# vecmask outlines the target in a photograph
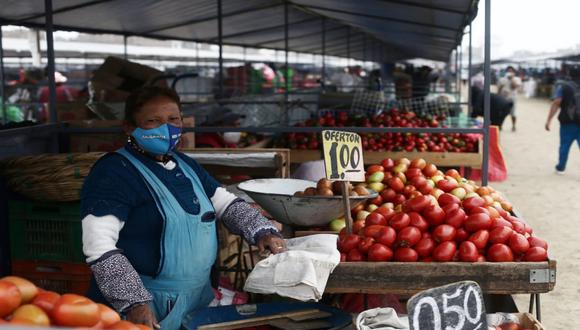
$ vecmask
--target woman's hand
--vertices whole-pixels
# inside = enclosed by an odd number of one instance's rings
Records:
[[[148,304],[141,304],[131,308],[126,314],[127,316],[127,320],[134,323],[146,325],[152,329],[159,329],[161,328],[157,321],[155,316]]]
[[[284,239],[272,234],[267,234],[259,239],[257,244],[259,251],[261,255],[267,248],[274,254],[285,252],[287,249]]]

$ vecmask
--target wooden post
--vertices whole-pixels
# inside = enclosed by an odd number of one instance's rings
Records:
[[[341,182],[342,186],[342,189],[344,205],[344,209],[345,213],[344,214],[346,225],[348,235],[352,233],[353,223],[351,215],[350,200],[349,201],[350,193],[350,185],[349,181],[343,181]]]

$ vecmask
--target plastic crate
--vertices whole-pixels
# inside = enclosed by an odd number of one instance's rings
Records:
[[[36,261],[12,260],[12,275],[19,276],[29,280],[39,287],[44,289],[61,293],[74,293],[82,295],[86,294],[89,288],[91,271],[88,265],[84,263],[69,263],[49,261]]]
[[[84,263],[85,259],[82,249],[82,231],[80,215],[80,203],[55,203],[11,201],[9,205],[10,237],[11,255],[13,260],[40,260],[74,262]]]

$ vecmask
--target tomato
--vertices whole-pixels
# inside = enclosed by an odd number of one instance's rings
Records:
[[[459,260],[465,262],[477,262],[479,255],[478,249],[477,247],[473,242],[469,241],[465,241],[460,244],[459,251]]]
[[[416,158],[412,160],[411,159],[410,168],[417,168],[421,170],[423,170],[427,165],[426,161],[424,159],[420,158]]]
[[[347,253],[356,248],[357,247],[360,240],[360,236],[356,234],[346,234],[348,235],[341,237],[343,238],[339,238],[338,245],[338,249],[342,252]]]
[[[500,329],[503,330],[521,330],[521,327],[516,323],[511,322],[507,323],[504,323],[500,325]]]
[[[47,327],[51,324],[48,316],[42,309],[37,306],[30,304],[26,304],[19,307],[13,312],[12,316],[12,320],[19,321],[23,321],[29,324],[32,324]]]
[[[523,261],[530,262],[538,262],[545,261],[548,259],[547,252],[544,248],[537,246],[532,246],[534,247],[530,247],[526,253],[523,258]]]
[[[526,233],[525,224],[522,222],[516,220],[511,222],[513,227],[513,230],[521,234],[525,234]]]
[[[487,208],[477,206],[479,207],[475,207],[469,210],[469,214],[484,213],[491,216],[490,213]]]
[[[502,208],[506,211],[509,212],[511,212],[513,208],[512,204],[507,201],[501,201],[500,203]]]
[[[406,202],[405,206],[407,207],[409,211],[420,212],[422,211],[429,206],[430,206],[431,202],[430,198],[426,196],[419,196],[414,198],[413,198]]]
[[[530,246],[529,242],[524,235],[517,233],[513,233],[510,238],[509,241],[509,246],[514,253],[517,254],[524,254],[529,250]]]
[[[365,257],[358,249],[354,248],[348,252],[347,255],[347,261],[352,262],[357,262],[364,261],[365,259]]]
[[[378,225],[384,226],[387,225],[387,221],[384,216],[380,213],[376,212],[372,212],[366,217],[365,222],[365,226]]]
[[[381,166],[383,166],[386,171],[390,171],[395,165],[395,164],[394,160],[390,158],[387,158],[381,161]]]
[[[468,212],[472,209],[476,207],[484,207],[485,205],[485,201],[483,198],[479,197],[470,197],[465,199],[464,199],[462,203],[463,208],[467,210]]]
[[[514,261],[514,259],[513,254],[511,250],[507,245],[498,243],[493,245],[488,249],[487,254],[487,260],[494,262],[510,262]]]
[[[368,260],[371,261],[390,261],[393,257],[393,252],[388,246],[378,243],[374,243],[370,248],[368,254]]]
[[[53,321],[58,325],[76,327],[90,327],[96,325],[100,320],[99,308],[97,304],[82,296],[74,294],[63,294],[54,306],[52,314]]]
[[[391,217],[395,215],[396,212],[391,208],[383,206],[377,208],[373,213],[375,212],[381,214],[384,218],[385,216],[386,221],[390,220]]]
[[[444,223],[443,222],[445,218],[445,214],[444,210],[440,207],[435,205],[432,205],[428,207],[422,212],[422,214],[431,226],[434,227],[442,223]]]
[[[121,320],[120,316],[117,312],[105,305],[101,304],[97,304],[99,308],[100,316],[100,323],[101,321],[103,327],[106,328],[113,325]]]
[[[395,261],[404,262],[416,262],[418,259],[418,253],[413,249],[409,247],[401,247],[396,250],[394,255],[394,259]]]
[[[376,242],[380,243],[388,247],[392,247],[396,240],[397,234],[395,230],[392,227],[388,226],[384,226],[384,227],[380,229],[376,236],[374,236]]]
[[[435,241],[431,238],[426,237],[428,238],[422,238],[414,247],[415,251],[417,252],[420,257],[425,258],[430,256],[434,249],[436,245]]]
[[[118,330],[140,330],[140,328],[136,325],[130,322],[123,320],[120,321],[108,327],[107,329]]]
[[[399,231],[404,228],[410,225],[410,218],[408,214],[400,212],[399,212],[393,216],[389,222],[390,226],[397,231]]]
[[[57,301],[59,300],[60,296],[58,293],[51,291],[41,291],[43,292],[39,292],[33,300],[32,303],[33,304],[39,307],[44,311],[50,315]]]
[[[419,176],[423,177],[423,173],[422,173],[421,169],[417,168],[409,168],[405,173],[406,177],[410,180],[411,180],[416,177],[420,177]]]
[[[0,303],[0,319],[10,314],[21,304],[22,300],[21,294],[17,286],[12,283],[8,281],[0,280]]]
[[[478,250],[482,250],[486,247],[489,240],[489,231],[487,230],[479,230],[471,235],[468,240],[474,243],[478,249]]]
[[[453,204],[449,204],[443,207],[442,208],[446,215],[450,213],[455,210],[460,209],[460,208],[459,204],[451,203]]]
[[[453,204],[460,204],[461,202],[461,200],[457,197],[449,193],[444,193],[438,198],[438,202],[441,207],[445,207],[446,205]]]
[[[365,220],[356,220],[358,221],[354,221],[353,224],[352,232],[354,233],[358,233],[362,229],[364,228],[366,224]],[[345,231],[346,233],[346,229],[344,229]]]
[[[450,169],[445,172],[446,177],[447,176],[449,176],[457,180],[460,180],[461,178],[461,176],[459,172],[455,169]]]
[[[407,185],[403,190],[403,194],[407,199],[411,199],[414,194],[417,190],[415,189],[417,188],[412,185]],[[411,211],[410,209],[409,211]]]
[[[489,240],[491,244],[499,243],[504,244],[509,244],[507,243],[510,239],[510,238],[514,232],[513,230],[507,227],[496,227],[490,231]]]
[[[456,230],[455,241],[458,243],[468,240],[469,236],[469,233],[462,228],[460,228]]]
[[[383,200],[388,201],[390,202],[397,194],[397,192],[391,188],[386,188],[388,189],[384,189],[381,193],[382,198],[383,196]]]
[[[434,176],[435,175],[437,171],[437,167],[433,164],[429,163],[427,163],[423,169],[422,171],[425,176],[430,177]]]
[[[445,224],[443,224],[438,226],[433,230],[432,235],[434,240],[438,243],[446,241],[450,241],[454,240],[456,233],[456,229],[452,226]]]
[[[397,238],[397,244],[402,247],[411,247],[418,243],[421,238],[421,232],[418,228],[411,226],[409,226],[404,228],[398,233]]]
[[[21,294],[22,298],[22,304],[26,304],[32,301],[38,292],[38,288],[31,282],[26,279],[20,277],[14,276],[7,276],[1,279],[12,283],[17,286]]]
[[[374,173],[377,172],[383,172],[385,171],[383,166],[379,165],[372,165],[368,167],[366,173],[370,174],[369,175]]]
[[[546,241],[538,237],[533,236],[528,238],[528,242],[530,243],[530,247],[540,247],[546,250],[548,250],[548,245]]]
[[[423,232],[427,231],[429,227],[429,223],[418,213],[414,212],[412,212],[408,214],[410,218],[410,226],[412,226],[417,228],[422,232]]]
[[[454,257],[457,250],[456,244],[454,242],[450,241],[446,241],[441,243],[433,250],[432,256],[435,261],[444,262],[452,261]]]
[[[365,237],[360,240],[357,247],[360,253],[361,252],[362,254],[366,254],[371,246],[375,243],[375,239],[371,237]]]
[[[145,325],[141,324],[134,324],[141,330],[152,330],[151,328]]]
[[[484,255],[479,255],[479,256],[476,262],[485,262],[487,261]]]
[[[456,208],[458,209],[453,210],[446,214],[445,221],[444,221],[446,224],[451,226],[455,228],[461,228],[464,222],[467,217],[464,210],[460,208]]]
[[[453,180],[442,179],[437,182],[436,185],[437,188],[442,190],[447,193],[458,187],[457,181]]]
[[[507,227],[511,229],[513,229],[513,227],[512,223],[500,217],[495,217],[497,218],[492,218],[492,224],[491,228],[500,227]]]
[[[398,193],[402,192],[404,188],[404,184],[400,177],[394,177],[390,179],[389,179],[387,183],[388,186],[396,192]]]
[[[487,214],[481,213],[477,213],[469,216],[466,218],[464,225],[465,230],[469,232],[475,232],[479,230],[486,229],[486,230],[490,228],[492,224],[491,218]]]
[[[486,208],[489,214],[492,218],[497,218],[501,217],[500,213],[494,207],[490,206],[486,206]]]
[[[345,253],[341,252],[340,253],[340,262],[344,262],[347,261],[347,255]]]

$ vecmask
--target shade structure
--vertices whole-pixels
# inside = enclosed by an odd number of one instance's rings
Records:
[[[288,49],[292,51],[346,57],[369,61],[388,62],[413,58],[423,58],[447,62],[450,54],[462,40],[464,29],[477,14],[478,0],[290,0],[288,4]],[[52,0],[54,29],[93,33],[108,33],[135,36],[214,43],[218,43],[218,0]],[[285,17],[283,0],[222,0],[222,44],[285,50]],[[0,20],[3,25],[8,24],[44,28],[45,18],[43,2],[38,0],[3,0],[0,9]],[[322,34],[326,43],[322,46]]]

